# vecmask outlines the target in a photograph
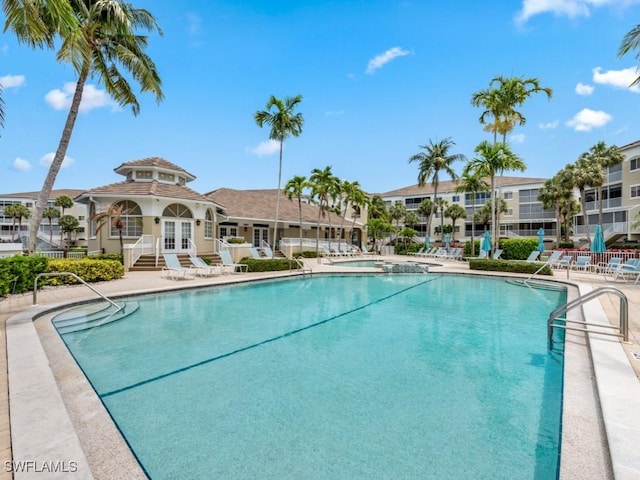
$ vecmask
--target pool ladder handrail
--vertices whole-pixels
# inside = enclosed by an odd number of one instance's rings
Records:
[[[621,337],[624,342],[628,342],[629,335],[628,322],[628,300],[624,293],[615,287],[605,286],[591,291],[555,309],[550,315],[548,322],[548,347],[550,351],[553,347],[553,329],[558,328],[566,330],[589,332],[612,336]],[[610,325],[605,325],[589,322],[585,320],[569,320],[565,318],[560,319],[560,315],[566,314],[570,309],[582,305],[604,293],[615,293],[620,299],[620,317],[618,326]],[[588,326],[603,328],[618,329],[620,333],[612,332],[596,332],[587,328]],[[581,328],[569,326],[566,323],[581,324],[586,328]],[[554,323],[558,319],[564,321],[565,325],[561,325]]]
[[[310,276],[313,274],[313,270],[309,267],[307,267],[305,263],[297,257],[292,257],[292,258],[296,263],[303,274],[303,277],[307,272]]]
[[[49,272],[47,273],[41,273],[37,275],[34,280],[33,297],[33,305],[37,305],[37,295],[38,281],[41,277],[48,276],[70,276],[74,278],[87,287],[99,296],[108,302],[117,309],[114,314],[118,312],[124,308],[118,305],[106,296],[90,285],[77,275],[73,273],[69,272]]]

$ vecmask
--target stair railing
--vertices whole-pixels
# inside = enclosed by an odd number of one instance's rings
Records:
[[[37,275],[34,280],[33,297],[33,305],[37,305],[37,295],[38,281],[41,277],[50,276],[70,276],[74,278],[87,287],[99,296],[108,302],[116,308],[116,312],[122,310],[123,307],[118,305],[110,299],[96,289],[90,285],[77,275],[73,273],[69,272],[48,272],[46,273],[41,273]]]

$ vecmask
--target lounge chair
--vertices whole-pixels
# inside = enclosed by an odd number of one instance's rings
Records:
[[[562,251],[557,250],[553,251],[552,251],[551,255],[548,257],[546,263],[553,268],[554,268],[556,264],[560,261],[562,255]]]
[[[537,250],[535,250],[531,252],[529,256],[525,261],[528,262],[535,262],[537,261],[540,254],[541,253]]]
[[[257,259],[263,259],[272,258],[265,253],[267,252],[262,251],[256,247],[250,247],[250,251],[252,258]]]
[[[591,256],[578,256],[575,262],[569,267],[573,270],[583,271],[586,272],[590,271],[592,266],[591,263]]]
[[[478,256],[472,257],[464,257],[464,260],[479,259],[487,259],[488,257],[488,252],[482,249],[480,249]]]
[[[457,260],[462,258],[463,250],[463,248],[453,248],[443,257],[441,258],[444,258],[452,260]]]
[[[601,262],[597,264],[594,268],[597,273],[608,274],[613,274],[618,267],[622,264],[622,258],[618,257],[611,257],[608,262]]]
[[[193,278],[193,269],[188,267],[183,267],[180,262],[176,254],[168,253],[164,253],[163,256],[165,262],[165,266],[161,269],[166,272],[165,277],[176,280],[180,279],[184,279]]]
[[[425,256],[433,258],[439,258],[443,257],[447,255],[447,250],[444,248],[438,247],[440,248],[437,248],[436,252],[426,255]]]
[[[571,255],[566,255],[561,257],[558,261],[550,265],[554,268],[561,269],[566,268],[570,268],[573,259]]]
[[[635,280],[634,284],[637,284],[640,279],[640,259],[631,258],[627,260],[624,264],[620,264],[617,268],[613,273],[612,281],[618,281],[619,279],[627,281],[631,281],[635,276]]]
[[[222,265],[228,268],[233,270],[230,271],[237,272],[247,272],[248,268],[247,264],[234,263],[232,258],[229,252],[225,250],[221,250],[219,253],[222,261]]]
[[[195,275],[204,277],[221,275],[223,272],[223,268],[218,265],[210,265],[205,262],[201,257],[190,257],[190,260],[195,270]]]
[[[266,246],[262,247],[262,251],[263,251],[265,255],[263,258],[275,258],[274,254],[272,250],[269,246]]]
[[[425,251],[425,247],[421,247],[418,251],[414,252],[407,253],[409,254],[407,255],[414,256],[420,256]]]
[[[495,260],[501,259],[500,258],[503,251],[502,249],[496,249],[493,255],[492,254],[492,259]]]
[[[368,250],[367,246],[363,243],[361,246],[361,250],[363,255],[367,256],[368,255],[375,255],[375,252]]]

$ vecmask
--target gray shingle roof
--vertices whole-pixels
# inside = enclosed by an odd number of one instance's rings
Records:
[[[174,184],[170,184],[160,183],[154,180],[150,182],[138,182],[124,181],[99,187],[85,191],[80,195],[78,195],[77,200],[91,196],[102,196],[106,195],[113,196],[154,196],[204,202],[212,202],[207,197],[187,187]]]
[[[165,159],[158,157],[148,157],[141,159],[124,163],[113,169],[117,173],[122,173],[137,167],[155,167],[181,172],[193,179],[197,178],[194,175],[188,172],[181,167]]]

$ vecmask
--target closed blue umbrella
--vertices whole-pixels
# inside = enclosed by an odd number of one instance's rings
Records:
[[[448,252],[449,249],[450,243],[450,236],[447,232],[447,234],[445,234],[445,248]]]
[[[425,249],[428,250],[431,248],[430,245],[430,238],[428,234],[425,237]]]
[[[591,251],[595,253],[603,253],[606,249],[602,228],[599,223],[596,227],[594,236],[593,240],[591,244]]]
[[[492,248],[490,234],[487,230],[483,235],[483,239],[481,245],[481,250],[485,251],[486,252],[490,252]]]
[[[544,252],[545,248],[544,243],[544,235],[545,233],[543,228],[540,228],[537,233],[538,235],[538,251],[540,252]]]

